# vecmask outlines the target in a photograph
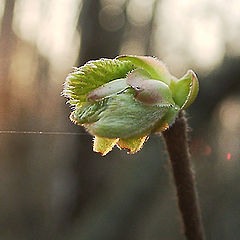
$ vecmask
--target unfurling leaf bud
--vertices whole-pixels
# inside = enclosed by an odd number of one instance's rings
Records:
[[[179,111],[189,106],[196,98],[198,91],[198,81],[196,76],[193,71],[189,70],[181,79],[177,79],[171,75],[163,63],[154,57],[138,56],[121,56],[115,59],[102,59],[94,61],[90,61],[80,68],[74,68],[74,71],[68,75],[64,86],[63,95],[69,99],[69,103],[75,107],[69,118],[75,123],[84,126],[88,132],[94,136],[94,151],[99,152],[103,155],[107,154],[116,145],[121,149],[125,148],[129,150],[129,153],[134,153],[140,150],[147,138],[149,134],[164,131],[173,123]]]

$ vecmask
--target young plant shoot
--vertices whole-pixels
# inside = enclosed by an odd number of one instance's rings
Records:
[[[121,149],[127,148],[131,154],[140,150],[146,140],[151,133],[158,133],[167,129],[175,120],[180,110],[187,108],[195,99],[198,93],[198,81],[194,72],[190,69],[182,78],[178,79],[171,75],[163,63],[155,57],[143,56],[120,56],[114,59],[102,59],[88,62],[84,65],[78,68],[74,68],[73,72],[69,74],[64,85],[63,95],[69,99],[68,103],[73,106],[73,111],[69,118],[76,124],[83,126],[90,134],[94,136],[94,145],[93,150],[105,156],[116,145]]]
[[[70,118],[74,123],[84,126],[87,131],[94,136],[94,145],[93,150],[105,156],[116,145],[121,149],[127,148],[129,153],[134,153],[140,150],[150,134],[162,132],[165,142],[168,151],[177,192],[179,209],[181,213],[184,225],[184,232],[187,240],[204,240],[204,234],[197,194],[190,159],[187,135],[187,123],[183,110],[193,103],[198,93],[199,85],[197,77],[191,69],[182,78],[178,79],[171,75],[163,63],[154,57],[144,56],[121,56],[114,59],[102,59],[88,62],[83,66],[79,68],[75,68],[73,72],[69,74],[66,80],[63,93],[68,99],[73,108]]]

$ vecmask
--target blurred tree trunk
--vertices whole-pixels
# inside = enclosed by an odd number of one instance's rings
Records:
[[[99,14],[102,9],[102,7],[99,0],[84,0],[83,5],[82,11],[79,20],[79,31],[81,31],[81,44],[79,57],[78,64],[81,65],[85,63],[86,61],[100,58],[105,57],[113,58],[118,54],[124,31],[124,26],[115,31],[108,31],[101,26],[99,20]]]

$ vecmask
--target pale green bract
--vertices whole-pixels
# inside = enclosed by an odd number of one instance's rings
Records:
[[[198,81],[196,76],[193,71],[189,70],[186,75],[180,79],[173,77],[162,62],[153,57],[141,56],[121,56],[115,59],[102,59],[88,62],[83,66],[79,68],[74,68],[73,72],[69,74],[64,85],[63,95],[69,99],[69,102],[74,108],[69,118],[75,123],[84,126],[89,133],[95,136],[93,149],[103,155],[107,154],[116,144],[120,149],[125,148],[129,149],[129,153],[134,153],[141,149],[150,134],[166,130],[174,121],[179,111],[186,108],[193,102],[197,95],[198,91]]]

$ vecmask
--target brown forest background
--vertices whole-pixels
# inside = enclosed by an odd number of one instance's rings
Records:
[[[83,129],[72,124],[68,118],[71,109],[65,103],[66,99],[60,96],[64,79],[73,66],[80,66],[89,60],[104,57],[113,58],[119,54],[154,55],[165,61],[172,73],[180,77],[191,67],[197,72],[200,82],[200,92],[196,101],[187,112],[192,129],[190,142],[207,239],[238,239],[240,235],[240,189],[238,183],[240,179],[240,47],[240,3],[236,1],[195,1],[137,0],[72,0],[50,1],[6,0],[0,3],[0,130],[81,132],[83,135],[4,134],[0,132],[0,238],[5,240],[22,239],[55,239],[108,240],[132,239],[165,240],[182,239],[180,217],[176,207],[175,191],[169,171],[167,156],[162,140],[157,136],[151,136],[140,153],[128,156],[126,152],[115,149],[104,158],[92,151],[92,137],[85,133]]]

